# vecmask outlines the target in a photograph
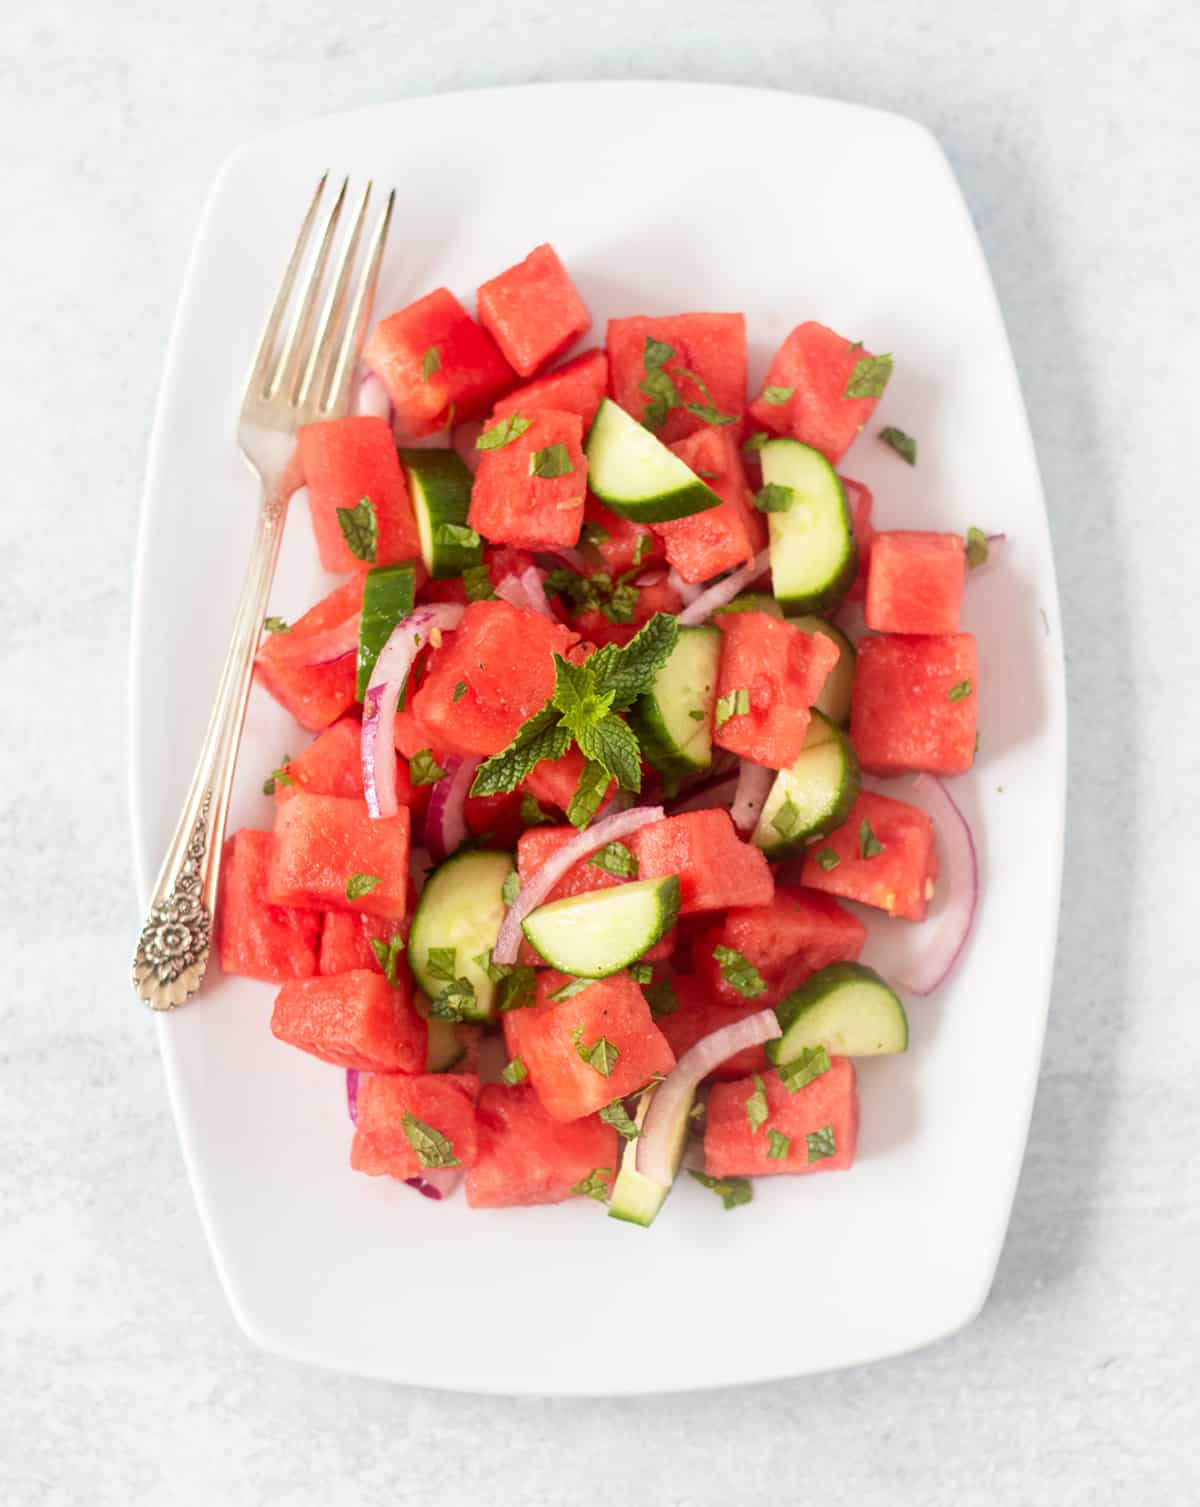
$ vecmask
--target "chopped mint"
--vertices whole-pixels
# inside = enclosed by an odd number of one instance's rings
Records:
[[[596,982],[593,978],[572,978],[558,989],[549,995],[549,999],[555,1002],[565,1001],[584,991]]]
[[[753,454],[761,451],[763,447],[772,437],[767,431],[758,431],[747,438],[743,443],[742,448],[743,452]]]
[[[663,979],[643,987],[644,994],[651,1011],[652,1018],[658,1019],[673,1013],[678,1009],[680,1003],[673,985],[669,979]]]
[[[267,616],[264,620],[263,627],[265,631],[272,634],[283,633],[290,631],[289,625],[282,617],[276,616]]]
[[[790,1137],[773,1128],[768,1131],[769,1144],[767,1153],[768,1159],[786,1159],[791,1143]]]
[[[889,353],[879,356],[865,356],[856,363],[843,395],[846,399],[879,398],[883,393],[893,370],[893,358]]]
[[[622,841],[616,840],[609,843],[592,855],[588,862],[591,866],[595,866],[603,871],[621,878],[636,878],[638,873],[638,861],[630,849]]]
[[[489,569],[485,563],[464,568],[462,578],[468,601],[493,600],[495,596],[491,581]]]
[[[841,855],[832,847],[825,847],[816,851],[814,855],[815,860],[822,869],[828,872],[839,865],[841,861]]]
[[[720,1197],[726,1210],[751,1202],[753,1198],[753,1189],[748,1179],[743,1177],[717,1178],[696,1170],[688,1169],[691,1177],[703,1186],[711,1190]]]
[[[513,413],[502,418],[490,428],[483,431],[476,440],[476,448],[485,451],[503,448],[518,438],[530,428],[532,421],[517,413]]]
[[[641,1131],[627,1113],[621,1100],[617,1100],[603,1107],[598,1112],[600,1120],[616,1129],[621,1137],[627,1140],[632,1140],[641,1136]]]
[[[952,702],[958,702],[970,696],[973,690],[973,681],[969,678],[955,685],[948,691],[948,699]]]
[[[703,710],[697,709],[692,709],[687,713],[690,719],[697,722],[704,722],[706,719],[706,714]]]
[[[620,1056],[618,1048],[602,1034],[589,1048],[583,1043],[582,1027],[576,1026],[572,1033],[572,1039],[579,1056],[605,1078],[609,1078]],[[593,981],[584,981],[584,988]]]
[[[427,954],[426,970],[431,977],[439,980],[453,982],[456,978],[456,949],[452,947],[430,947]]]
[[[277,786],[283,786],[295,784],[295,780],[287,771],[286,767],[290,762],[291,758],[290,754],[284,754],[280,764],[263,783],[262,790],[263,795],[270,795],[274,793]]]
[[[746,687],[741,687],[719,698],[716,703],[715,718],[716,727],[720,729],[732,716],[749,714],[750,708],[749,692]]]
[[[765,1122],[769,1113],[764,1081],[756,1072],[753,1076],[754,1089],[745,1102],[746,1116],[751,1128],[751,1132],[755,1133]]]
[[[608,1194],[608,1184],[606,1179],[612,1175],[612,1168],[595,1168],[571,1187],[571,1193],[588,1197],[601,1202],[606,1202]]]
[[[517,900],[520,890],[520,880],[518,874],[515,870],[510,870],[502,884],[501,896],[507,906],[513,905]]]
[[[900,429],[893,426],[885,426],[880,432],[879,437],[894,450],[911,466],[915,466],[917,455],[917,440]]]
[[[402,1123],[405,1135],[416,1154],[422,1167],[429,1169],[436,1168],[446,1168],[460,1165],[460,1159],[455,1155],[452,1142],[442,1133],[408,1111],[404,1112]]]
[[[794,394],[795,388],[791,386],[769,385],[764,388],[760,399],[770,405],[782,405],[789,401]]]
[[[511,1010],[533,1006],[536,1002],[536,970],[529,965],[515,966],[499,985],[497,992],[497,1007],[499,1012],[504,1013]]]
[[[522,1059],[517,1055],[501,1070],[500,1077],[502,1082],[509,1086],[515,1086],[524,1081],[528,1075],[527,1069]]]
[[[653,975],[652,965],[646,964],[633,964],[628,967],[627,972],[632,981],[641,986],[648,984],[652,981]]]
[[[713,948],[712,955],[717,962],[722,976],[739,994],[748,999],[756,998],[766,991],[767,985],[756,967],[740,952],[723,944],[718,944]]]
[[[787,512],[796,496],[793,488],[779,483],[766,483],[754,496],[754,505],[760,511],[767,514]]]
[[[350,552],[357,560],[374,564],[377,558],[378,526],[374,505],[369,498],[364,497],[352,508],[336,507],[336,515],[343,537]]]
[[[409,777],[413,786],[418,787],[436,783],[446,776],[446,770],[438,765],[430,749],[422,749],[415,754],[409,764]]]
[[[831,1124],[807,1134],[806,1138],[809,1164],[834,1156],[837,1150],[835,1132]]]
[[[356,872],[347,877],[345,888],[345,894],[348,901],[356,900],[367,894],[383,882],[380,876]]]
[[[459,977],[450,982],[429,1002],[429,1013],[431,1017],[455,1022],[463,1020],[470,1012],[470,1008],[477,1002],[474,988],[470,981],[464,977]]]
[[[796,831],[801,815],[799,806],[788,796],[772,819],[771,824],[773,828],[783,840],[790,839]]]
[[[454,688],[452,699],[455,703],[467,694],[467,685],[465,681],[459,679]]]
[[[865,860],[877,856],[884,851],[885,845],[875,836],[868,819],[864,818],[859,828],[859,853],[861,858]]]
[[[574,468],[565,443],[555,443],[548,447],[533,451],[530,457],[529,471],[531,475],[541,478],[551,479],[574,473]]]
[[[522,796],[520,808],[520,818],[523,824],[527,827],[549,824],[553,824],[554,818],[543,809],[537,799],[527,790]]]
[[[789,1093],[794,1093],[830,1070],[831,1064],[827,1049],[822,1044],[803,1050],[795,1061],[777,1067],[776,1072],[782,1084]]]
[[[966,561],[968,568],[974,570],[987,562],[989,555],[989,546],[987,536],[978,527],[972,526],[967,529],[965,540],[965,549]]]
[[[399,983],[397,969],[399,956],[405,949],[405,941],[402,935],[398,934],[389,939],[371,938],[370,943],[373,953],[389,983],[395,986]]]
[[[430,347],[424,352],[421,365],[422,381],[427,383],[432,375],[441,370],[441,361],[439,352],[436,345]]]

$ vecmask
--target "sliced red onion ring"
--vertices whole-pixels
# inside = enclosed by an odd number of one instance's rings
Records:
[[[439,1168],[426,1170],[421,1175],[404,1180],[406,1185],[414,1188],[425,1197],[434,1200],[440,1200],[450,1195],[458,1187],[463,1175],[460,1169],[452,1168]]]
[[[360,745],[364,790],[369,812],[374,819],[395,816],[398,809],[395,779],[394,719],[398,700],[416,658],[435,630],[449,631],[456,627],[465,609],[461,604],[435,603],[419,607],[398,622],[380,654],[371,675],[365,696]]]
[[[745,1049],[778,1037],[782,1034],[774,1009],[766,1009],[723,1027],[702,1038],[686,1051],[655,1091],[644,1121],[642,1136],[637,1141],[636,1170],[664,1187],[669,1187],[674,1177],[671,1153],[678,1129],[678,1117],[689,1105],[700,1082],[728,1058]]]
[[[501,924],[493,954],[494,961],[499,964],[516,963],[522,934],[521,923],[525,916],[538,907],[566,872],[577,863],[611,842],[625,837],[663,818],[663,807],[639,807],[595,821],[557,850],[520,889],[516,899],[509,907]]]
[[[367,372],[362,378],[357,393],[354,410],[356,415],[383,418],[391,424],[392,406],[388,391],[381,379],[374,372]]]
[[[286,658],[298,664],[314,667],[335,662],[357,652],[361,613],[356,611],[351,617],[332,627],[308,636],[289,640],[289,635],[277,635],[274,640]]]
[[[692,625],[704,623],[716,609],[732,601],[743,589],[761,576],[769,567],[769,555],[767,551],[763,551],[748,562],[702,592],[678,614],[679,625]]]
[[[757,822],[776,776],[776,771],[743,759],[741,764],[730,814],[736,828],[743,833],[751,832]]]
[[[550,607],[544,588],[545,574],[535,566],[529,565],[518,573],[506,576],[495,588],[496,594],[515,607],[532,611],[553,621],[557,621]]]
[[[917,995],[928,995],[944,981],[961,955],[972,926],[979,893],[977,857],[969,825],[942,782],[929,774],[920,774],[913,782],[912,793],[933,819],[942,848],[939,881],[946,898],[943,909],[927,923],[931,929],[927,943],[899,980],[901,987]]]
[[[346,1090],[347,1108],[350,1120],[357,1126],[358,1115],[357,1110],[360,1075],[359,1070],[349,1069],[346,1072]]]
[[[691,605],[702,593],[704,588],[698,585],[685,582],[673,566],[669,570],[667,576],[668,584],[680,597],[685,606]]]
[[[727,776],[709,782],[691,791],[681,800],[669,806],[669,815],[674,816],[696,811],[718,808],[729,809],[737,794],[739,777]]]
[[[438,862],[456,851],[467,838],[467,826],[465,812],[466,799],[480,761],[476,759],[451,758],[446,760],[446,775],[434,784],[424,823],[425,842],[433,859]]]

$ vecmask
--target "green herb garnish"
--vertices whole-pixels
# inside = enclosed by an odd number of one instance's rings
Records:
[[[476,1002],[476,993],[470,981],[464,977],[458,977],[445,985],[441,991],[429,1002],[429,1013],[431,1017],[454,1022],[461,1021],[471,1013],[471,1008]]]
[[[826,847],[816,851],[813,856],[818,865],[827,872],[837,867],[841,861],[841,856],[833,847]]]
[[[371,938],[370,943],[373,953],[389,983],[395,986],[399,983],[397,971],[399,957],[406,945],[402,935],[397,934],[389,939]]]
[[[336,516],[344,539],[351,554],[360,561],[374,564],[377,556],[378,526],[374,505],[369,498],[364,497],[352,508],[336,507]]]
[[[422,381],[427,383],[432,375],[441,370],[441,361],[439,352],[436,346],[431,346],[424,352],[421,365]]]
[[[643,991],[651,1012],[652,1018],[658,1019],[676,1012],[680,1003],[673,985],[669,979],[663,979],[643,987]]]
[[[536,1003],[536,970],[527,964],[514,967],[499,985],[497,993],[497,1010],[502,1013],[515,1009],[530,1007]]]
[[[416,1154],[422,1168],[445,1168],[460,1165],[460,1159],[455,1155],[452,1142],[442,1133],[408,1111],[404,1112],[402,1123],[405,1135]]]
[[[865,356],[856,363],[843,395],[846,399],[877,398],[883,394],[893,369],[893,359],[890,353],[878,356]],[[848,349],[861,348],[861,343]]]
[[[751,1202],[753,1198],[753,1189],[748,1179],[743,1177],[717,1178],[696,1170],[688,1169],[690,1176],[704,1187],[709,1189],[720,1197],[726,1210]]]
[[[291,758],[290,754],[284,754],[280,766],[273,770],[262,785],[262,793],[267,796],[274,793],[277,786],[285,786],[295,784],[295,780],[287,771],[287,766],[290,762]]]
[[[859,855],[864,860],[872,858],[883,852],[885,846],[875,835],[868,820],[863,818],[859,831]]]
[[[910,466],[915,466],[917,455],[917,440],[900,429],[893,426],[887,426],[880,430],[879,438],[894,449]]]
[[[827,1049],[822,1044],[803,1049],[798,1058],[789,1064],[777,1066],[776,1071],[782,1084],[789,1093],[794,1093],[830,1070],[831,1064]]]
[[[527,431],[531,426],[532,421],[515,412],[502,418],[490,428],[483,431],[476,440],[476,448],[483,451],[496,450],[507,446]]]
[[[263,627],[266,632],[273,634],[284,633],[290,631],[289,624],[282,618],[278,616],[267,616],[264,620]]]
[[[623,878],[636,878],[638,871],[638,862],[631,850],[622,842],[618,840],[609,843],[590,857],[588,863],[612,875]]]
[[[346,899],[351,901],[356,900],[369,893],[383,882],[381,877],[363,873],[355,873],[348,876],[345,885],[345,893]]]
[[[748,714],[750,707],[748,688],[741,687],[716,700],[715,723],[718,729],[734,716]]]
[[[510,906],[516,902],[520,891],[520,881],[518,873],[514,870],[510,870],[504,879],[501,890],[502,899],[506,905]]]
[[[629,1116],[620,1100],[616,1100],[603,1107],[598,1112],[600,1120],[614,1127],[625,1140],[632,1140],[641,1136],[641,1131]]]
[[[775,483],[766,483],[754,496],[754,505],[760,511],[767,514],[787,512],[795,497],[794,489],[786,485]]]
[[[769,1159],[786,1159],[791,1143],[790,1137],[773,1128],[767,1133],[769,1141],[767,1155]]]
[[[974,570],[987,562],[989,555],[989,546],[987,536],[979,528],[972,526],[967,529],[965,540],[965,549],[966,561],[968,568]]]
[[[602,1034],[591,1046],[584,1046],[582,1031],[582,1027],[576,1026],[572,1033],[572,1039],[579,1056],[605,1078],[609,1078],[620,1057],[620,1053],[617,1047]],[[584,987],[594,981],[584,981]]]
[[[807,1134],[806,1139],[809,1164],[834,1156],[837,1150],[835,1132],[831,1124]]]
[[[791,386],[769,385],[764,388],[760,399],[770,405],[782,405],[789,401],[794,394],[795,388]]]
[[[771,826],[779,835],[782,839],[787,840],[793,836],[801,819],[800,807],[788,796],[772,819]]]
[[[958,702],[970,696],[973,690],[973,683],[969,678],[952,687],[948,693],[948,699],[952,702]]]
[[[446,770],[437,764],[430,749],[422,749],[414,755],[409,764],[409,775],[411,783],[415,788],[436,783],[446,776]]]
[[[551,479],[573,473],[574,469],[566,444],[559,442],[545,448],[533,451],[530,457],[530,474],[540,478]]]
[[[753,1076],[754,1089],[745,1102],[745,1112],[753,1134],[766,1122],[769,1113],[764,1081],[756,1072]]]
[[[459,680],[456,684],[453,692],[452,699],[455,703],[467,694],[467,685],[465,681]]]
[[[495,599],[495,593],[492,585],[488,566],[485,563],[465,568],[462,572],[462,579],[469,602]]]
[[[456,963],[457,951],[454,947],[432,947],[427,950],[426,969],[430,977],[444,981],[455,981],[457,974]]]
[[[501,1070],[500,1079],[508,1086],[515,1086],[526,1080],[528,1073],[526,1066],[520,1057],[516,1056]]]
[[[756,967],[740,952],[723,944],[718,944],[713,948],[712,955],[717,962],[722,976],[727,983],[746,999],[756,998],[765,992],[767,985]]]
[[[595,1168],[582,1179],[571,1187],[571,1193],[585,1196],[601,1202],[606,1202],[608,1194],[608,1185],[606,1179],[612,1175],[612,1168]]]
[[[565,1001],[584,991],[597,981],[593,979],[576,977],[570,979],[547,997],[551,1000],[557,1002]]]

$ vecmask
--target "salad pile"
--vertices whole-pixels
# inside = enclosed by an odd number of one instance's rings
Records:
[[[683,1166],[730,1209],[752,1199],[752,1177],[849,1169],[859,1118],[854,1059],[906,1050],[909,1026],[899,995],[860,958],[867,935],[858,906],[919,926],[941,890],[904,991],[935,989],[964,947],[977,899],[971,834],[940,778],[969,770],[976,750],[976,642],[958,626],[965,579],[990,550],[981,532],[873,531],[871,492],[836,469],[885,393],[893,360],[814,322],[792,329],[748,402],[744,316],[703,312],[610,320],[605,345],[556,364],[592,321],[556,252],[546,244],[478,289],[476,319],[444,288],[383,319],[368,342],[357,413],[301,430],[297,455],[319,560],[340,582],[296,622],[267,618],[255,676],[312,739],[267,775],[274,822],[230,836],[224,860],[217,940],[223,970],[280,984],[271,1020],[275,1037],[346,1071],[354,1168],[443,1198],[461,1182],[476,1209],[592,1197],[617,1218],[649,1226]],[[917,441],[890,425],[870,437],[915,465]],[[904,801],[863,781],[913,770],[920,776]]]

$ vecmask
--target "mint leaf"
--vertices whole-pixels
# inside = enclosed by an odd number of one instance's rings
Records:
[[[619,1049],[606,1037],[602,1035],[589,1047],[583,1044],[582,1027],[576,1026],[572,1033],[572,1039],[579,1056],[605,1078],[610,1076],[620,1057]],[[594,981],[584,981],[584,987]]]
[[[690,1177],[722,1198],[724,1209],[728,1210],[753,1201],[753,1189],[747,1178],[739,1177],[717,1178],[696,1170],[688,1169]]]
[[[831,1069],[831,1061],[827,1050],[822,1044],[804,1049],[793,1063],[777,1066],[776,1072],[785,1089],[793,1094]]]
[[[775,1129],[770,1129],[768,1133],[769,1144],[767,1153],[768,1159],[785,1159],[790,1149],[791,1141],[789,1137]]]
[[[766,483],[754,496],[754,506],[760,511],[767,514],[787,512],[795,499],[795,489],[785,485],[774,483]]]
[[[754,454],[761,451],[763,447],[772,437],[767,431],[758,431],[747,438],[742,445],[742,452],[749,454]]]
[[[693,709],[688,712],[689,719],[698,722],[704,722],[706,719],[706,714],[703,710],[697,709]]]
[[[282,758],[280,766],[273,770],[262,785],[262,793],[267,796],[274,793],[277,786],[283,786],[295,784],[295,780],[287,771],[286,766],[290,763],[291,755],[286,753]]]
[[[878,398],[883,394],[893,369],[893,359],[889,353],[879,356],[862,357],[856,364],[842,396],[847,399]]]
[[[591,521],[585,521],[581,527],[581,539],[584,543],[597,547],[602,544],[610,541],[611,535],[610,531],[602,525]]]
[[[551,701],[525,722],[506,748],[484,761],[477,770],[470,793],[475,796],[499,794],[513,790],[544,759],[557,759],[567,751],[571,741],[570,732],[558,725],[559,713]]]
[[[632,585],[622,583],[614,588],[608,601],[601,606],[601,611],[609,621],[619,624],[626,624],[634,621],[640,594],[638,589]]]
[[[587,759],[600,765],[615,777],[623,790],[640,791],[642,773],[640,747],[636,736],[626,723],[609,712],[594,724],[582,726],[576,735],[576,741]]]
[[[553,705],[562,713],[562,723],[576,739],[580,732],[598,722],[608,713],[614,698],[613,691],[601,692],[597,687],[596,679],[590,664],[576,665],[555,653],[553,659],[555,674],[555,686],[552,698]]]
[[[895,426],[886,426],[879,432],[879,437],[894,450],[911,466],[915,466],[917,455],[917,440]]]
[[[789,795],[771,820],[771,826],[783,840],[789,839],[794,835],[800,820],[800,809]]]
[[[629,978],[640,986],[650,984],[653,977],[653,970],[650,964],[633,964],[628,967],[627,971]]]
[[[502,1082],[509,1086],[515,1086],[526,1080],[528,1076],[527,1068],[520,1057],[516,1056],[501,1070],[500,1077]]]
[[[405,941],[402,935],[397,934],[387,941],[379,938],[371,938],[370,943],[373,953],[389,983],[395,987],[398,983],[397,967],[399,957],[405,948]]]
[[[453,982],[457,977],[456,960],[456,949],[452,947],[430,947],[427,954],[426,969],[430,977],[440,980]]]
[[[651,1011],[652,1018],[657,1019],[674,1013],[679,1008],[680,1002],[673,985],[669,979],[662,979],[643,988],[643,992]]]
[[[679,395],[673,380],[667,372],[659,368],[648,370],[643,380],[638,383],[638,389],[651,400],[645,404],[641,421],[644,426],[653,431],[661,429],[671,410],[679,404]]]
[[[599,808],[607,791],[611,778],[606,768],[589,760],[585,765],[575,792],[568,806],[566,814],[569,822],[581,830],[587,826]]]
[[[462,572],[462,579],[469,602],[495,599],[488,566],[484,564],[466,567]]]
[[[831,847],[826,847],[816,851],[813,858],[821,868],[827,872],[838,866],[842,860],[839,853]]]
[[[626,844],[618,840],[609,843],[590,857],[587,862],[603,871],[621,878],[636,878],[638,873],[638,861]]]
[[[787,403],[793,396],[795,388],[791,386],[769,385],[764,388],[760,400],[771,405],[781,405]]]
[[[750,709],[749,694],[748,689],[743,687],[717,699],[715,713],[715,724],[718,729],[734,716],[747,714]]]
[[[608,1193],[608,1185],[606,1179],[612,1175],[612,1168],[595,1168],[570,1188],[571,1193],[588,1197],[601,1202],[607,1201]]]
[[[501,982],[497,991],[497,1010],[502,1013],[515,1009],[530,1007],[536,1004],[536,969],[527,965],[519,965]]]
[[[530,429],[532,421],[515,412],[502,418],[490,428],[483,431],[476,440],[476,449],[486,451],[504,448]]]
[[[518,874],[515,870],[510,870],[504,879],[501,890],[501,896],[506,905],[511,906],[517,900],[520,890],[520,882]]]
[[[745,1102],[746,1115],[753,1135],[765,1123],[769,1112],[764,1082],[760,1074],[753,1074],[754,1090]]]
[[[832,1125],[829,1124],[813,1132],[808,1133],[806,1137],[809,1164],[834,1156],[837,1150],[835,1133]]]
[[[537,799],[527,790],[522,796],[520,807],[520,820],[527,827],[549,824],[554,824],[554,818],[544,811]]]
[[[477,1002],[474,988],[470,981],[464,977],[460,977],[450,982],[429,1002],[429,1013],[431,1017],[454,1022],[461,1021],[470,1013],[470,1008]]]
[[[627,1140],[632,1140],[641,1136],[641,1131],[629,1116],[620,1100],[616,1100],[597,1111],[601,1121],[614,1127],[620,1136]]]
[[[348,900],[353,901],[367,894],[383,882],[381,877],[357,872],[348,876],[345,886],[345,895]]]
[[[376,560],[378,539],[378,525],[374,506],[368,497],[364,497],[352,508],[336,507],[336,516],[343,536],[350,553],[358,560],[373,564]]]
[[[845,347],[845,353],[850,353],[864,348],[864,342],[860,340],[852,342],[848,342]]]
[[[674,348],[670,345],[647,335],[645,342],[643,360],[644,370],[649,371],[656,367],[662,367],[674,354]]]
[[[723,944],[718,944],[713,948],[712,955],[717,962],[723,979],[743,997],[749,999],[757,998],[766,991],[767,985],[756,967],[740,952]]]
[[[989,556],[989,546],[987,537],[981,530],[973,526],[967,529],[965,540],[966,563],[969,569],[973,570],[986,563]]]
[[[548,996],[551,1001],[558,1002],[567,1000],[589,988],[596,981],[588,978],[573,978]]]
[[[610,644],[603,647],[587,661],[587,667],[595,678],[599,692],[613,691],[612,711],[619,712],[627,710],[640,695],[650,688],[657,674],[674,650],[678,636],[678,622],[672,614],[656,613],[623,648]]]
[[[423,1168],[444,1168],[460,1165],[460,1159],[455,1155],[452,1142],[439,1131],[414,1115],[409,1111],[405,1111],[402,1122],[405,1135],[416,1154]]]
[[[574,473],[574,468],[565,444],[560,442],[545,448],[533,451],[530,457],[530,474],[536,477],[550,479]]]
[[[716,426],[724,426],[737,422],[737,416],[724,414],[710,404],[701,404],[685,400],[683,406],[690,412],[701,418],[705,423]]]
[[[430,377],[441,369],[441,359],[436,345],[430,347],[424,352],[421,365],[422,381],[427,383]]]
[[[433,538],[435,543],[456,547],[465,551],[480,549],[483,541],[479,533],[466,525],[446,522],[440,522],[433,528]]]
[[[973,683],[969,678],[952,687],[948,693],[948,699],[952,702],[958,702],[970,696],[973,690]]]
[[[884,844],[875,836],[868,820],[864,817],[859,830],[859,853],[861,858],[865,860],[876,856],[884,851]]]
[[[648,532],[638,533],[635,542],[631,565],[631,569],[638,568],[653,546],[653,535]]]
[[[453,693],[452,699],[455,703],[467,694],[467,686],[465,681],[459,680],[456,684]]]
[[[276,616],[267,616],[264,620],[263,627],[265,631],[272,634],[283,633],[290,631],[289,625],[283,618]]]
[[[409,776],[412,785],[416,787],[434,784],[446,776],[446,770],[439,766],[434,758],[430,749],[422,749],[415,754],[409,764]]]

